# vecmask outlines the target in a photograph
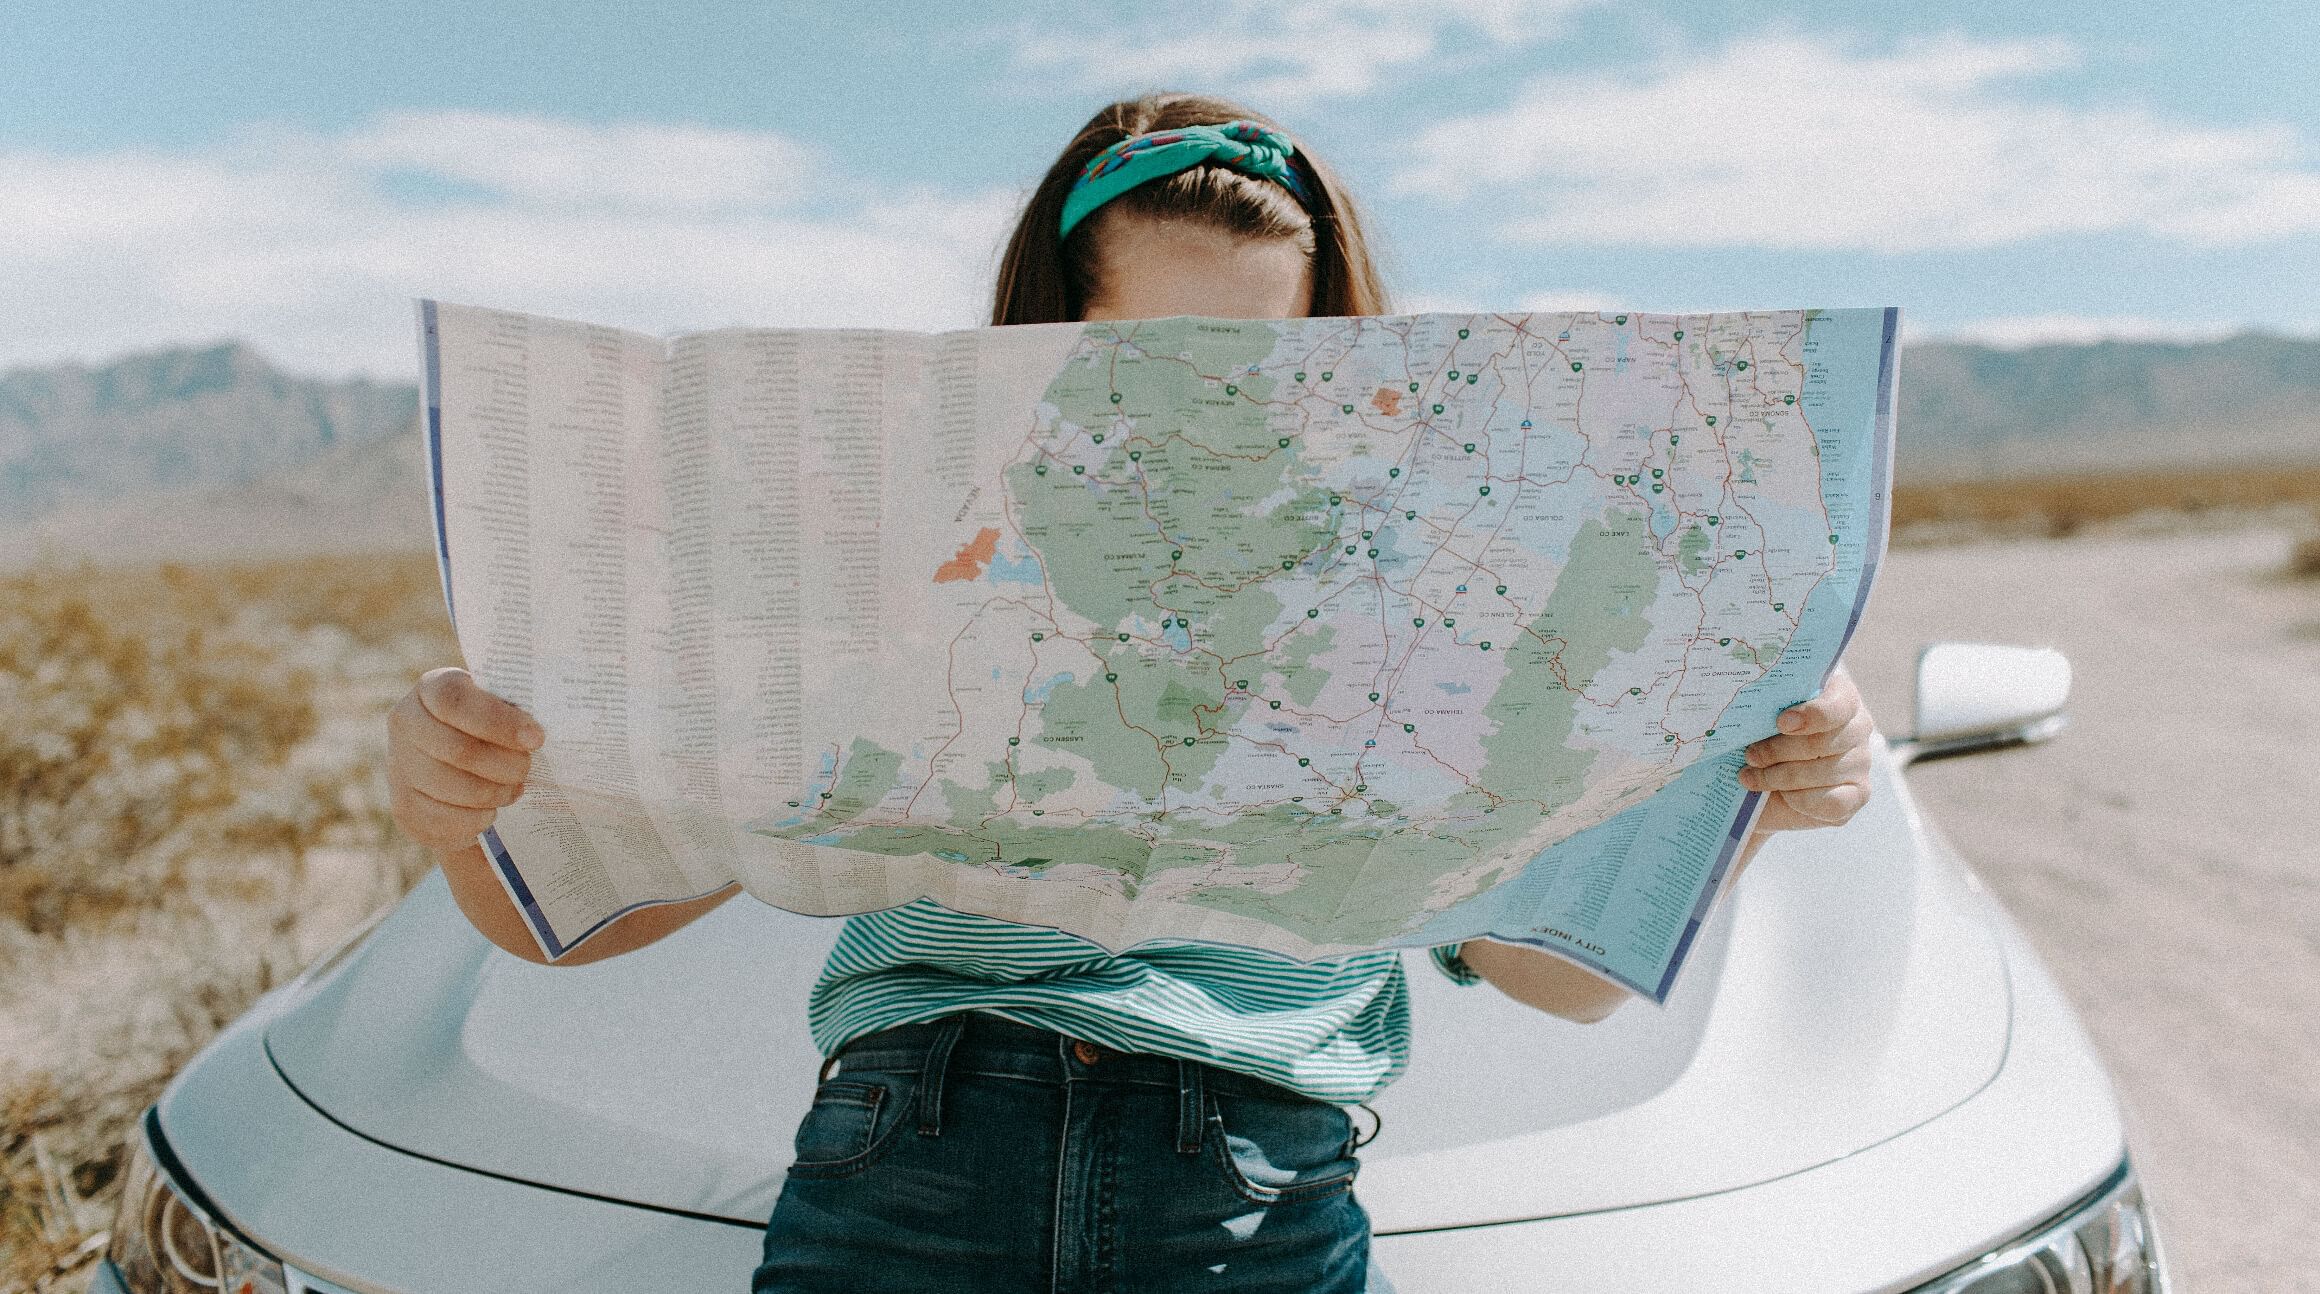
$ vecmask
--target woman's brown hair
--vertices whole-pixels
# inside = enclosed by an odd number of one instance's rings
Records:
[[[1106,203],[1062,240],[1056,237],[1067,192],[1096,154],[1125,137],[1160,130],[1248,119],[1281,131],[1269,118],[1227,100],[1198,94],[1158,92],[1109,104],[1089,119],[1047,172],[1029,200],[1003,255],[995,289],[991,322],[996,325],[1077,321],[1100,290],[1099,251],[1108,217],[1124,213],[1153,219],[1191,222],[1250,239],[1294,239],[1309,256],[1312,292],[1308,313],[1317,317],[1387,314],[1387,299],[1357,212],[1334,172],[1291,136],[1297,150],[1289,161],[1312,198],[1302,203],[1281,184],[1210,162],[1140,184]]]

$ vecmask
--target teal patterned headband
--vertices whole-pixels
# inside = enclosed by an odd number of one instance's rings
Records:
[[[1068,193],[1063,207],[1059,237],[1066,237],[1077,224],[1105,202],[1145,181],[1185,170],[1213,159],[1247,174],[1275,180],[1303,202],[1308,200],[1306,187],[1288,163],[1295,146],[1282,134],[1253,121],[1236,120],[1212,126],[1198,125],[1133,135],[1118,141],[1091,159]]]

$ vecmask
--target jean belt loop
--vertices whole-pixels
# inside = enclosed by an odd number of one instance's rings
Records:
[[[929,1046],[923,1062],[918,1095],[920,1125],[918,1134],[928,1137],[940,1136],[940,1112],[943,1082],[950,1055],[966,1026],[967,1017],[964,1013],[943,1017],[940,1028]]]
[[[1179,1115],[1177,1149],[1180,1154],[1195,1155],[1201,1147],[1204,1129],[1204,1106],[1201,1063],[1180,1056],[1177,1060],[1179,1081]]]

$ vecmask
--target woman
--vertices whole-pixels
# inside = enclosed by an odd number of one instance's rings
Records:
[[[1361,1290],[1367,1273],[1368,1219],[1352,1192],[1357,1134],[1346,1108],[1372,1096],[1405,1067],[1410,1034],[1400,957],[1380,951],[1307,966],[1251,951],[1162,943],[1115,955],[1058,932],[961,915],[924,902],[849,919],[810,999],[812,1030],[828,1061],[767,1234],[755,1290]],[[1381,314],[1388,307],[1356,213],[1334,173],[1251,111],[1211,97],[1161,93],[1107,106],[1083,127],[1032,194],[999,269],[993,324],[1196,315],[1253,318]],[[390,718],[394,813],[407,832],[436,850],[462,910],[493,943],[528,961],[542,958],[475,841],[496,810],[520,795],[539,725],[455,668],[427,673]],[[1742,784],[1771,793],[1740,866],[1772,831],[1843,823],[1866,801],[1870,718],[1842,669],[1822,695],[1780,717],[1781,734],[1752,746]],[[1433,950],[1434,965],[1463,984],[1483,978],[1522,1002],[1575,1021],[1601,1020],[1627,991],[1547,953],[1481,940]],[[656,941],[738,892],[730,889],[691,902],[632,912],[558,965],[591,962]]]

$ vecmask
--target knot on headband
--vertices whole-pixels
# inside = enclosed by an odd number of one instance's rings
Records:
[[[1105,202],[1144,182],[1214,160],[1244,173],[1276,181],[1302,202],[1307,200],[1307,188],[1288,163],[1295,147],[1284,135],[1253,121],[1235,120],[1216,125],[1198,125],[1144,133],[1118,140],[1091,159],[1066,195],[1058,237],[1066,237],[1077,224]]]

